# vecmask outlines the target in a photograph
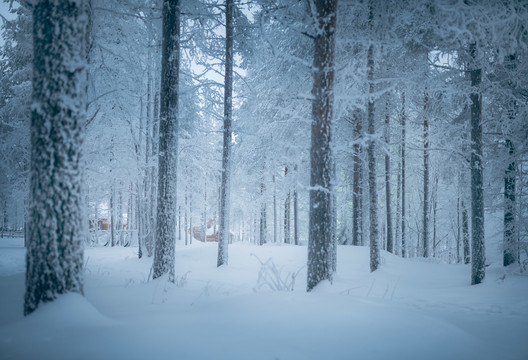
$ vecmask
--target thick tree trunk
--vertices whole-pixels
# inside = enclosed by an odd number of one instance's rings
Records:
[[[516,173],[515,175],[516,167],[514,152],[514,146],[511,140],[507,139],[506,144],[509,156],[508,165],[507,169],[505,170],[504,181],[504,236],[503,241],[504,245],[503,265],[507,266],[515,262],[517,258],[516,254],[518,245],[516,241],[515,216],[515,207]]]
[[[161,96],[158,165],[159,170],[158,181],[156,236],[156,242],[153,266],[153,279],[168,273],[170,281],[174,281],[174,273],[177,199],[176,195],[177,185],[178,121],[178,93],[180,50],[180,0],[168,0],[163,2],[162,16],[163,14],[161,86]]]
[[[470,96],[471,102],[471,198],[472,204],[471,208],[472,212],[471,216],[472,226],[472,263],[471,284],[473,285],[481,283],[485,276],[484,208],[483,187],[482,130],[482,101],[480,88],[481,82],[481,69],[472,64],[473,70],[469,71],[472,87]],[[471,43],[469,47],[470,55],[473,61],[476,62],[477,52],[476,43]]]
[[[27,315],[36,310],[40,303],[52,301],[60,294],[71,292],[83,293],[83,241],[85,234],[85,220],[82,216],[83,211],[82,184],[82,164],[81,155],[86,118],[86,96],[87,82],[86,55],[87,8],[82,1],[52,0],[36,2],[33,9],[33,87],[31,119],[31,200],[26,259],[26,288],[24,300],[24,314]]]
[[[317,28],[314,47],[313,76],[314,80],[312,93],[314,98],[312,102],[311,167],[310,192],[308,264],[307,279],[307,291],[311,290],[320,282],[324,280],[332,280],[333,270],[335,266],[335,221],[333,185],[335,175],[334,161],[331,148],[331,125],[333,114],[333,103],[335,36],[337,0],[315,0],[315,10],[317,17]]]
[[[233,73],[233,28],[234,0],[226,0],[226,31],[225,64],[224,108],[223,150],[222,157],[222,174],[221,185],[220,208],[220,221],[218,241],[218,251],[217,266],[227,265],[228,261],[228,248],[230,233],[229,224],[230,206],[230,174],[231,152],[231,137],[232,109]]]
[[[424,144],[423,161],[424,170],[423,175],[423,244],[423,257],[429,257],[429,151],[429,123],[427,118],[428,98],[428,94],[429,93],[425,92],[424,98],[424,117],[423,142]],[[434,242],[433,245],[434,248]]]

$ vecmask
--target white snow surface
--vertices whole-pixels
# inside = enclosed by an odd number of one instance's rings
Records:
[[[470,265],[450,265],[422,259],[403,259],[383,251],[380,271],[369,273],[369,248],[345,246],[338,247],[338,268],[333,284],[323,283],[310,293],[305,293],[307,247],[269,244],[261,247],[244,243],[230,245],[230,264],[226,267],[216,268],[217,245],[195,242],[189,246],[176,244],[176,264],[177,284],[168,283],[167,278],[148,281],[152,258],[137,259],[137,248],[86,248],[85,253],[85,296],[74,294],[63,295],[53,302],[41,305],[34,313],[24,318],[22,314],[25,250],[20,239],[0,239],[0,359],[231,359],[265,360],[341,359],[528,359],[528,277],[518,273],[515,267],[488,266],[484,284],[469,286]],[[298,272],[293,291],[272,291],[265,281],[258,281],[261,264],[252,253],[265,263],[270,257],[283,278]]]

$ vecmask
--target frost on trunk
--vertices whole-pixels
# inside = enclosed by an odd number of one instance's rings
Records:
[[[516,180],[515,176],[516,166],[514,151],[514,146],[511,140],[507,139],[506,144],[509,156],[508,161],[508,168],[505,170],[504,183],[504,244],[503,265],[507,266],[515,262],[517,258],[517,250],[515,223],[515,198]]]
[[[470,95],[471,103],[471,199],[472,249],[472,255],[471,260],[472,266],[471,283],[472,285],[481,283],[485,275],[485,254],[484,231],[484,202],[483,195],[482,132],[482,100],[480,87],[482,74],[480,68],[475,68],[475,64],[473,64],[473,69],[469,71],[472,86]],[[471,58],[475,63],[477,49],[475,43],[471,43],[469,48]]]
[[[285,201],[284,210],[284,243],[290,244],[291,242],[291,238],[290,229],[291,229],[290,222],[291,224],[290,215],[291,211],[290,210],[291,198],[291,194],[289,190],[288,190]],[[286,165],[285,170],[285,179],[287,179],[288,173],[288,168]],[[287,184],[289,183],[289,180],[286,180]]]
[[[265,187],[264,178],[265,164],[262,170],[262,175],[260,187],[260,214],[259,241],[259,245],[264,245],[267,241],[266,237],[267,231],[267,210],[265,198]]]
[[[333,113],[333,101],[335,37],[337,0],[314,0],[317,17],[317,28],[314,45],[313,78],[313,90],[311,140],[311,161],[309,234],[307,284],[307,291],[311,290],[320,282],[324,280],[332,280],[336,257],[335,210],[333,188],[335,173],[334,161],[331,149],[331,124]]]
[[[222,171],[220,201],[220,220],[218,238],[218,249],[217,266],[227,265],[228,261],[229,225],[230,176],[231,148],[231,133],[232,111],[232,96],[233,74],[233,20],[234,4],[233,0],[226,0],[226,39],[225,72],[224,105],[223,153],[222,156]]]
[[[368,157],[368,174],[369,196],[370,242],[370,268],[371,272],[377,270],[379,266],[379,260],[380,254],[378,240],[378,226],[377,203],[376,176],[375,143],[373,139],[375,130],[374,125],[374,102],[373,98],[374,90],[373,76],[374,70],[374,47],[371,43],[368,49],[367,60],[369,91],[369,98],[367,111],[368,123],[368,128],[369,138],[367,151]],[[372,3],[369,7],[369,27],[372,28],[373,16]]]
[[[180,5],[178,0],[168,0],[163,3],[162,65],[161,78],[161,94],[158,165],[159,170],[158,183],[156,234],[156,239],[153,266],[153,279],[169,272],[169,280],[174,281],[174,266],[176,230],[176,215],[177,211],[176,198],[176,179],[178,138],[177,134],[178,124],[178,94],[179,64],[180,56],[179,52],[180,30]]]
[[[294,245],[299,245],[298,221],[298,204],[297,183],[297,166],[296,164],[294,168],[295,174],[295,182],[293,196],[293,204],[294,210],[293,208],[294,218],[293,220],[294,224]]]
[[[468,212],[465,206],[464,202],[461,203],[462,211],[462,223],[463,241],[464,263],[465,264],[469,264],[471,259],[470,253],[469,230],[469,223]]]
[[[360,242],[361,231],[360,230],[362,221],[361,214],[362,214],[361,207],[361,172],[362,168],[361,159],[361,147],[360,143],[361,133],[361,118],[359,114],[359,110],[355,111],[353,116],[354,124],[353,141],[354,139],[353,152],[353,209],[352,220],[353,226],[352,245],[359,246]]]
[[[402,257],[407,257],[406,232],[406,213],[405,209],[406,205],[406,162],[405,164],[406,156],[406,124],[405,101],[405,92],[402,95],[402,101],[401,124],[402,129],[401,142],[401,157],[400,161],[401,165],[401,241]]]
[[[33,45],[33,87],[31,121],[31,201],[28,228],[28,239],[26,261],[26,290],[24,300],[24,314],[27,315],[36,310],[40,303],[52,301],[60,294],[71,292],[83,293],[83,279],[82,275],[83,257],[84,220],[82,216],[82,166],[81,155],[86,117],[86,99],[87,79],[85,42],[88,17],[83,1],[54,0],[37,2],[34,6]]]
[[[391,253],[395,253],[394,248],[393,234],[392,225],[391,188],[390,163],[390,157],[389,153],[390,145],[390,117],[388,109],[388,101],[387,103],[386,109],[385,124],[385,142],[387,147],[387,151],[385,157],[385,174],[386,208],[387,244],[387,251]]]
[[[424,99],[424,105],[423,142],[424,146],[423,161],[424,170],[423,175],[423,257],[429,257],[429,123],[427,118],[428,100],[428,94],[429,93],[425,92]],[[435,245],[433,241],[433,249]]]

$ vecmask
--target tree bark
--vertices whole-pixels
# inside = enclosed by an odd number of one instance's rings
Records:
[[[291,198],[290,191],[288,190],[285,201],[284,210],[284,242],[290,245],[291,241],[291,237],[290,230],[291,229],[290,222],[290,210]],[[286,182],[288,189],[289,187],[287,176],[288,172],[288,168],[286,165],[285,170],[285,182]]]
[[[31,173],[30,185],[32,194],[26,258],[26,286],[24,300],[24,315],[32,313],[41,303],[55,300],[59,294],[70,292],[83,293],[83,243],[86,221],[83,217],[82,176],[82,150],[86,117],[87,72],[86,65],[86,38],[88,15],[87,8],[82,1],[50,0],[36,2],[33,9],[33,88],[31,118]]]
[[[472,86],[470,95],[471,103],[471,192],[472,212],[471,216],[472,226],[472,263],[471,284],[473,285],[481,283],[485,276],[484,209],[483,186],[482,141],[482,101],[480,88],[482,75],[481,69],[476,67],[477,49],[476,43],[471,43],[469,46],[470,55],[472,59],[472,70],[469,71]]]
[[[335,176],[334,161],[331,148],[331,125],[333,114],[333,100],[335,37],[337,0],[315,0],[316,25],[317,29],[314,43],[313,78],[313,88],[311,140],[311,148],[310,155],[311,161],[309,233],[307,284],[307,291],[311,291],[318,283],[324,280],[332,280],[335,258],[336,245],[335,221],[333,185]]]
[[[387,104],[385,122],[385,140],[387,148],[387,152],[385,156],[385,173],[386,207],[387,247],[387,251],[394,254],[394,249],[392,229],[391,190],[390,161],[390,157],[389,153],[390,149],[390,118],[388,110],[388,102]]]
[[[402,101],[401,124],[402,128],[401,159],[401,235],[402,257],[407,257],[406,238],[406,213],[405,209],[406,205],[405,199],[406,175],[406,162],[405,164],[406,156],[405,152],[406,142],[406,124],[405,101],[405,92],[402,95]]]
[[[168,273],[170,281],[174,282],[175,278],[174,274],[177,200],[177,164],[178,142],[178,97],[180,50],[180,0],[167,0],[163,2],[162,17],[163,17],[161,83],[161,95],[158,164],[158,188],[156,222],[156,242],[153,265],[153,280]]]
[[[464,202],[462,200],[461,204],[462,210],[462,225],[463,241],[464,263],[465,264],[469,264],[471,260],[470,252],[469,229],[469,219],[467,209],[465,206]]]
[[[277,244],[277,211],[276,194],[276,190],[275,175],[272,176],[273,186],[273,232],[274,236],[273,237],[273,242]]]
[[[259,245],[264,245],[267,241],[266,242],[267,226],[267,215],[266,202],[264,198],[265,190],[264,175],[265,167],[263,167],[262,177],[260,187],[260,216],[259,241]]]
[[[368,128],[369,137],[367,153],[368,155],[368,173],[369,195],[369,209],[370,231],[369,235],[370,241],[370,267],[371,273],[379,268],[379,259],[380,253],[378,241],[378,225],[377,202],[376,175],[376,166],[374,136],[375,131],[374,120],[374,102],[373,98],[374,90],[373,76],[374,72],[374,46],[371,42],[369,46],[367,56],[367,62],[369,90],[369,99],[367,108]],[[369,5],[369,28],[372,28],[373,16],[372,2]]]
[[[507,139],[506,144],[508,151],[508,166],[505,171],[504,180],[504,236],[503,240],[504,246],[503,265],[507,266],[515,262],[517,258],[516,251],[517,250],[515,222],[515,205],[516,197],[515,199],[516,180],[515,176],[516,166],[514,154],[514,146],[511,140]]]
[[[293,196],[293,202],[294,210],[293,208],[294,216],[294,245],[299,245],[298,221],[298,205],[297,184],[297,166],[296,164],[294,168],[295,174],[295,180]]]
[[[423,141],[424,145],[423,158],[423,164],[424,168],[423,177],[423,237],[423,257],[429,257],[429,151],[429,123],[427,118],[428,98],[428,94],[429,93],[425,92],[424,99],[424,118]],[[433,245],[434,248],[434,242]]]
[[[219,226],[217,267],[228,264],[228,248],[230,233],[229,229],[230,203],[230,174],[231,152],[231,133],[232,113],[233,69],[233,28],[234,0],[226,0],[226,35],[225,58],[225,73],[224,96],[224,118],[223,141],[222,166],[221,191],[220,202],[220,222]]]
[[[361,163],[361,147],[360,143],[361,135],[361,120],[359,110],[354,112],[353,118],[355,126],[354,127],[353,137],[354,142],[353,149],[353,209],[352,220],[353,224],[352,235],[352,245],[359,246],[360,244],[361,210],[361,172],[362,168]]]

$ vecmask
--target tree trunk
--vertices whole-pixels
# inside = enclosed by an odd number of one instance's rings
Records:
[[[203,240],[204,244],[207,243],[207,182],[205,179],[204,184],[204,200],[202,216],[201,237]]]
[[[432,199],[433,205],[432,203],[433,217],[433,257],[436,257],[436,251],[437,245],[438,245],[436,240],[437,238],[437,205],[438,205],[437,201],[438,181],[438,176],[437,178],[435,174],[435,180]]]
[[[294,210],[293,208],[294,216],[294,245],[299,245],[298,221],[298,205],[297,184],[297,166],[296,164],[294,168],[295,174],[295,180],[293,196],[293,202]]]
[[[368,172],[369,194],[369,206],[370,232],[369,236],[370,242],[370,270],[372,272],[378,269],[380,253],[378,241],[378,225],[377,202],[376,174],[375,146],[373,137],[375,132],[374,123],[374,102],[373,98],[374,90],[373,76],[374,72],[374,47],[372,43],[369,46],[367,56],[367,62],[369,89],[369,98],[367,112],[369,140],[367,152],[368,154]],[[369,5],[369,28],[372,28],[373,16],[372,2]]]
[[[144,230],[143,217],[141,216],[142,208],[141,192],[141,188],[138,181],[136,184],[137,195],[136,204],[136,214],[138,234],[138,258],[141,259],[143,255],[143,248]]]
[[[111,239],[111,247],[115,247],[115,229],[116,225],[115,218],[115,178],[113,182],[112,181],[110,200],[110,219]]]
[[[187,247],[188,243],[188,206],[187,208],[188,202],[188,197],[187,193],[188,191],[186,186],[185,192],[186,191],[185,195],[184,218],[184,230],[185,244]]]
[[[33,86],[31,118],[31,192],[32,196],[28,226],[28,244],[26,256],[26,286],[24,300],[24,315],[32,313],[41,303],[55,300],[59,294],[70,292],[83,293],[83,242],[86,224],[83,218],[82,175],[82,152],[86,115],[86,94],[87,84],[86,55],[87,8],[82,1],[55,0],[36,2],[33,8]]]
[[[265,188],[264,182],[264,178],[262,178],[260,189],[260,223],[259,245],[264,245],[266,242],[267,225],[266,222],[266,202],[264,198]]]
[[[470,71],[471,85],[472,87],[470,96],[471,102],[471,192],[472,212],[471,216],[472,226],[472,263],[471,284],[473,285],[481,283],[485,276],[484,209],[483,186],[482,137],[482,115],[481,92],[480,88],[481,82],[481,69],[475,67],[477,52],[476,43],[471,43],[469,47],[471,57],[473,62],[472,67],[474,68]]]
[[[182,204],[178,205],[178,241],[182,242],[182,220],[181,209],[181,205]]]
[[[192,188],[191,191],[189,194],[189,244],[192,244],[194,235],[193,232],[193,212],[192,193]],[[192,170],[191,172],[191,179],[192,177]]]
[[[405,92],[402,95],[402,103],[401,124],[402,128],[401,159],[401,237],[402,257],[407,257],[406,238],[406,213],[405,209],[406,205],[405,198],[406,174],[406,166],[405,162],[406,158],[405,152],[406,140],[406,124],[405,101]]]
[[[311,291],[318,283],[324,280],[332,280],[336,250],[335,241],[335,213],[333,187],[335,172],[334,161],[331,149],[331,125],[333,114],[333,101],[335,36],[337,0],[315,0],[316,24],[317,29],[314,44],[313,79],[313,88],[311,142],[311,162],[309,232],[307,290]]]
[[[457,199],[457,237],[456,241],[457,257],[457,263],[461,263],[461,256],[460,252],[461,248],[461,231],[460,216],[461,218],[460,211],[460,195]]]
[[[511,140],[507,139],[506,144],[509,156],[508,161],[508,166],[505,171],[504,180],[504,236],[503,240],[504,246],[503,265],[507,266],[515,262],[517,258],[516,251],[517,246],[515,235],[516,235],[515,222],[515,198],[516,180],[515,176],[516,166],[514,155],[514,146]]]
[[[291,229],[290,222],[290,210],[291,198],[290,191],[288,190],[285,201],[284,210],[284,242],[288,244],[292,243],[291,242],[290,229]],[[285,170],[285,181],[287,185],[288,188],[289,186],[287,176],[288,171],[288,167],[286,165]]]
[[[153,280],[167,273],[169,274],[169,281],[174,282],[175,241],[176,237],[177,183],[178,123],[178,96],[180,49],[180,0],[168,0],[163,2],[162,17],[163,17],[161,87],[160,125],[159,129],[158,178],[157,216],[156,227],[156,242],[153,266]]]
[[[423,236],[423,256],[427,258],[429,255],[429,151],[429,125],[427,117],[428,99],[428,94],[429,93],[425,92],[424,98],[424,120],[423,127],[424,125],[423,140],[424,145],[423,160],[424,171],[423,174]],[[435,245],[433,241],[433,247]]]
[[[151,76],[147,73],[147,95],[146,114],[145,137],[145,169],[143,185],[144,187],[144,195],[143,208],[141,214],[143,218],[144,230],[144,244],[147,251],[147,256],[150,257],[153,255],[153,245],[152,241],[153,237],[153,229],[150,216],[151,209],[154,205],[153,200],[151,197],[151,189],[150,182],[152,181],[151,174],[151,168],[150,164],[151,160],[151,143],[152,139],[151,134],[152,121],[151,100]]]
[[[226,0],[226,31],[225,64],[224,108],[223,150],[222,159],[222,174],[221,185],[220,208],[220,216],[217,266],[227,265],[228,261],[228,248],[230,233],[229,229],[230,197],[230,177],[231,145],[232,102],[233,70],[233,28],[234,4],[234,0]]]
[[[390,186],[391,188],[390,167],[390,157],[389,153],[390,149],[390,118],[388,110],[388,102],[387,102],[385,122],[385,139],[387,150],[385,157],[385,179],[386,201],[386,217],[387,245],[386,250],[391,253],[394,253],[394,249],[392,229],[392,222],[391,199],[391,193]]]
[[[361,210],[361,172],[362,168],[361,163],[361,147],[360,143],[361,135],[361,119],[359,115],[359,111],[355,111],[353,117],[355,126],[353,136],[354,143],[353,148],[353,208],[352,221],[353,225],[352,234],[352,245],[359,246],[360,244]]]
[[[277,211],[276,194],[276,190],[275,175],[272,176],[273,188],[273,242],[276,243],[277,241]]]
[[[462,201],[461,205],[462,209],[462,226],[463,240],[464,260],[464,264],[469,264],[471,259],[470,252],[469,229],[469,219],[468,215],[467,210],[463,201]]]
[[[396,216],[395,227],[396,225],[395,234],[395,242],[394,246],[395,254],[400,255],[400,246],[399,242],[401,238],[400,234],[401,214],[401,206],[400,202],[401,196],[401,157],[398,162],[397,178],[396,191]],[[400,154],[401,148],[398,149],[398,154]]]

